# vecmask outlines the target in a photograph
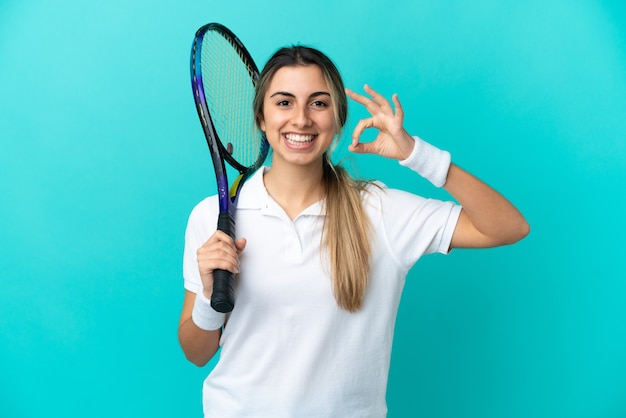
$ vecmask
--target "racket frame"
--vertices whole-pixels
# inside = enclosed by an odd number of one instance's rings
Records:
[[[247,69],[253,84],[256,84],[259,74],[257,66],[249,53],[237,36],[225,26],[215,22],[204,25],[197,30],[192,46],[190,63],[192,88],[196,107],[210,152],[216,178],[219,206],[219,212],[217,229],[223,231],[235,239],[235,212],[239,192],[244,183],[263,163],[269,151],[269,144],[263,134],[258,158],[250,167],[246,167],[239,163],[224,147],[215,129],[207,103],[202,80],[201,52],[204,39],[208,31],[214,31],[229,41],[234,47]],[[214,270],[214,291],[211,300],[212,308],[219,312],[230,312],[234,307],[234,279],[231,272],[223,270]],[[228,178],[225,161],[239,173],[229,190]]]

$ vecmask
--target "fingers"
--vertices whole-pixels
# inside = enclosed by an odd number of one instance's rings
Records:
[[[197,251],[197,260],[200,275],[205,289],[211,289],[213,282],[213,272],[218,269],[230,271],[234,274],[239,273],[239,254],[245,247],[246,243],[246,239],[238,239],[235,243],[230,236],[221,231],[216,231]]]
[[[404,118],[404,112],[397,94],[393,94],[390,101],[366,84],[363,89],[370,97],[365,96],[346,89],[346,93],[350,98],[366,107],[371,116],[358,121],[353,131],[351,144],[348,148],[351,152],[363,154],[375,154],[394,159],[400,159],[413,141],[406,131],[403,126]],[[365,130],[374,127],[378,131],[375,141],[364,143],[359,141]]]
[[[245,238],[241,238],[237,240],[234,242],[238,254],[242,252],[244,250],[247,243],[247,241]]]
[[[350,145],[349,144],[348,149],[349,151],[354,153],[361,154],[375,154],[377,153],[377,149],[374,143],[354,143]]]
[[[359,143],[359,140],[365,129],[372,128],[373,126],[373,118],[366,118],[368,119],[363,119],[358,122],[353,131],[352,136],[352,145],[355,146]]]
[[[349,89],[345,89],[346,93],[350,98],[366,107],[369,112],[374,115],[382,111],[384,114],[393,116],[394,111],[387,99],[369,86],[370,85],[364,84],[364,90],[372,97],[370,98],[357,93]]]
[[[397,132],[403,123],[404,113],[397,94],[392,95],[393,108],[388,100],[376,91],[366,84],[363,89],[372,97],[369,98],[363,95],[356,93],[350,89],[346,89],[346,94],[357,102],[365,106],[371,116],[360,121],[356,126],[353,132],[352,144],[356,145],[361,135],[365,129],[371,128],[375,128],[381,131],[388,131],[393,134]]]
[[[347,96],[358,103],[359,103],[367,107],[369,101],[371,101],[370,99],[347,88],[345,90]]]
[[[397,117],[403,120],[404,118],[404,112],[401,104],[397,94],[394,93],[392,96],[392,100],[394,104],[396,117]]]
[[[393,114],[393,109],[391,109],[391,106],[387,99],[383,96],[370,87],[369,85],[365,84],[364,86],[364,90],[372,97],[374,102],[383,110],[386,111],[391,111]]]
[[[371,99],[363,95],[357,93],[349,89],[345,89],[347,95],[355,101],[366,107],[366,108],[373,117],[363,119],[358,122],[353,131],[351,149],[360,147],[359,140],[365,129],[367,129],[375,127],[374,116],[380,112],[385,104],[388,109],[389,107],[388,102],[374,90],[366,84],[364,87],[365,91],[374,99]]]

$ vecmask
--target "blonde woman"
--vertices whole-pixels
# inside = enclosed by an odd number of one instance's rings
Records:
[[[215,229],[218,205],[215,196],[205,199],[192,210],[186,232],[184,260],[185,298],[179,326],[179,341],[188,360],[202,367],[221,349],[219,360],[203,384],[204,417],[359,417],[385,417],[387,410],[385,399],[395,319],[406,274],[422,255],[437,252],[446,254],[453,248],[478,248],[511,244],[526,236],[530,228],[518,210],[495,190],[452,163],[449,154],[404,131],[402,106],[394,94],[392,104],[366,85],[366,96],[345,89],[336,67],[321,51],[301,46],[279,49],[268,62],[260,75],[254,105],[257,126],[265,133],[273,151],[271,167],[261,168],[244,186],[238,202],[236,241]],[[341,167],[330,162],[329,149],[339,136],[347,117],[347,96],[366,107],[371,116],[357,123],[349,150],[355,153],[370,153],[393,159],[431,181],[436,187],[444,187],[458,203],[429,199],[374,183],[355,180]],[[223,268],[237,274],[235,309],[226,316],[211,309],[212,271]],[[379,135],[370,143],[358,142],[364,129],[376,129]]]

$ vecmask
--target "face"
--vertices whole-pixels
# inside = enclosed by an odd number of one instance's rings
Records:
[[[263,108],[263,119],[260,123],[260,127],[266,134],[268,140],[273,149],[273,165],[282,164],[301,166],[320,164],[324,153],[331,144],[336,133],[333,106],[330,95],[330,91],[320,68],[314,65],[281,67],[273,77],[265,94]]]

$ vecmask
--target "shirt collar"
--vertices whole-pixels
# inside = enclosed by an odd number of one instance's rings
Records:
[[[264,173],[268,171],[269,167],[263,166],[253,174],[244,184],[240,192],[237,205],[237,209],[257,209],[264,210],[277,207],[279,206],[272,198],[267,191],[264,184],[263,177]],[[304,210],[299,216],[307,215],[314,216],[324,216],[324,200],[315,203]]]

